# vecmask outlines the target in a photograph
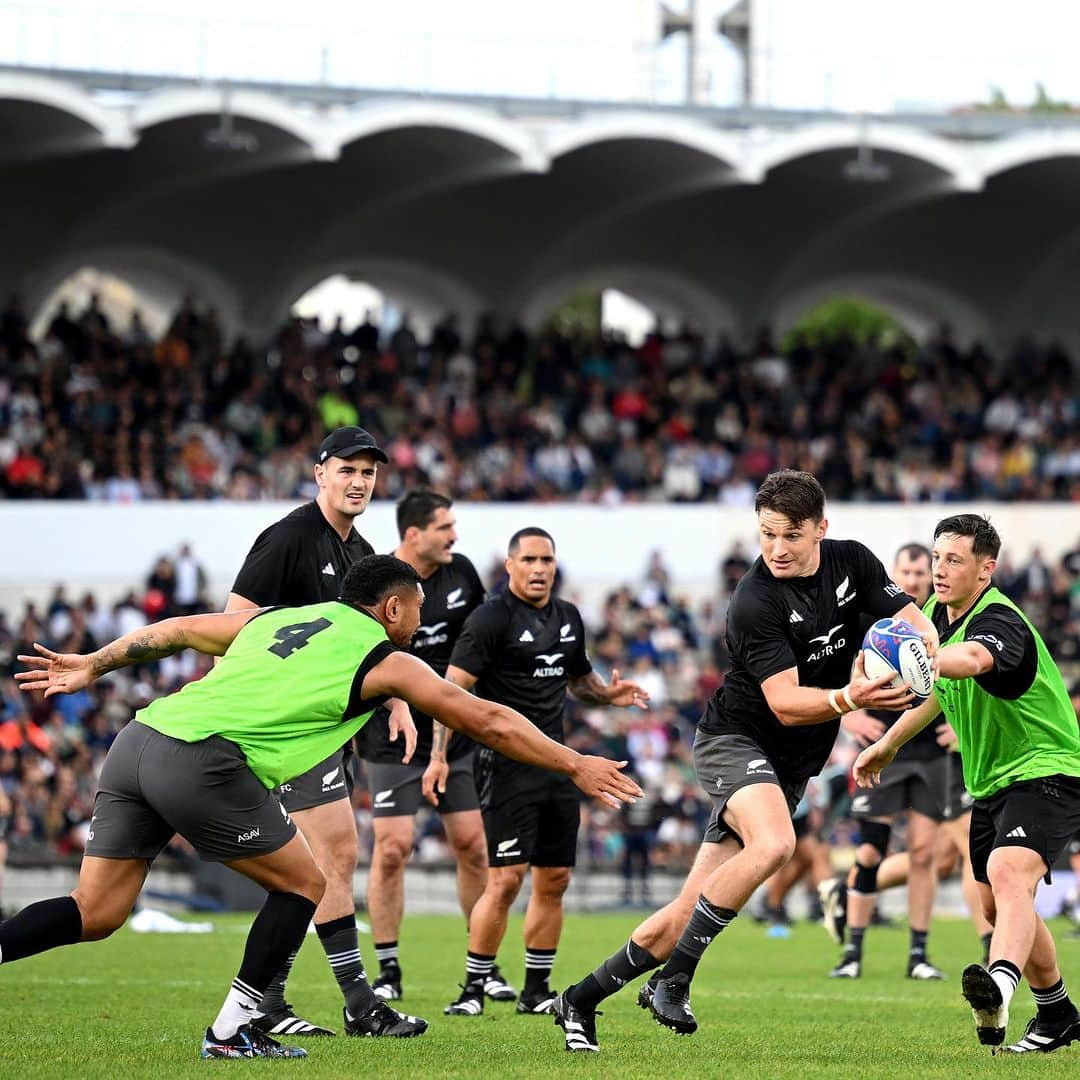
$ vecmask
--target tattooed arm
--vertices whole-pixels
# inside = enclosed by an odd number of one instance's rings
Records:
[[[449,768],[446,753],[452,730],[432,719],[432,748],[429,762],[421,779],[421,795],[433,806],[438,806],[438,794],[445,794]],[[478,678],[460,668],[450,666],[445,677],[446,681],[468,690],[472,689]]]
[[[245,624],[262,609],[249,609],[229,614],[206,614],[173,618],[138,629],[108,644],[91,654],[58,654],[35,641],[34,647],[38,655],[20,655],[18,660],[30,669],[15,675],[22,691],[44,690],[46,697],[62,693],[72,693],[89,685],[101,676],[119,668],[153,661],[189,648],[214,656],[222,655]]]
[[[646,710],[650,695],[639,685],[621,679],[616,668],[612,673],[612,681],[607,685],[594,670],[585,675],[570,679],[567,686],[577,699],[587,705],[604,706],[613,705],[622,707],[633,706]]]

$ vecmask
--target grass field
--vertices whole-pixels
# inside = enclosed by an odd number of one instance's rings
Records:
[[[216,1072],[255,1074],[295,1072],[307,1079],[359,1075],[375,1077],[620,1077],[860,1078],[1007,1076],[1080,1077],[1080,1043],[1052,1055],[994,1059],[975,1040],[970,1013],[959,994],[959,971],[978,954],[972,929],[961,921],[939,921],[931,937],[931,958],[951,975],[947,983],[916,983],[903,978],[907,930],[880,930],[869,934],[863,979],[857,983],[830,981],[824,974],[836,959],[836,950],[820,928],[800,923],[790,939],[773,939],[744,916],[708,952],[694,986],[693,1002],[702,1029],[685,1039],[660,1028],[634,1005],[635,987],[608,1001],[598,1024],[602,1054],[569,1056],[550,1018],[515,1016],[512,1006],[489,1005],[481,1018],[446,1018],[441,1011],[461,980],[465,943],[460,921],[449,917],[407,917],[402,949],[407,995],[401,1006],[432,1021],[428,1033],[416,1040],[309,1039],[307,1061],[199,1061],[198,1043],[238,965],[248,919],[231,915],[217,920],[215,933],[204,936],[137,935],[125,929],[106,942],[65,949],[0,968],[0,1078],[184,1077]],[[587,972],[622,941],[637,920],[633,915],[593,915],[568,918],[552,984],[560,987]],[[290,979],[290,998],[311,1019],[340,1029],[340,999],[316,940],[309,936]],[[1080,940],[1068,938],[1065,922],[1055,924],[1067,986],[1080,992]],[[500,957],[505,973],[520,987],[522,957],[519,920],[514,921]],[[1025,985],[1014,1000],[1009,1036],[1018,1037],[1034,1008]],[[361,938],[366,960],[373,962],[370,936]]]

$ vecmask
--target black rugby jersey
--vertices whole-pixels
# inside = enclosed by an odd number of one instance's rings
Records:
[[[313,501],[298,508],[266,529],[257,537],[236,578],[231,591],[261,606],[300,606],[339,599],[345,574],[354,562],[375,552],[372,546],[353,529],[344,542],[326,519],[317,503]]]
[[[475,689],[478,696],[510,707],[522,713],[545,734],[559,742],[564,742],[564,710],[568,681],[590,674],[592,668],[586,653],[584,624],[578,609],[570,602],[554,597],[543,609],[520,600],[508,590],[484,603],[469,616],[453,650],[450,664],[478,677]],[[495,754],[497,765],[502,755]]]
[[[445,675],[452,651],[467,617],[484,601],[484,587],[471,561],[463,555],[454,552],[451,564],[440,567],[422,582],[425,597],[421,612],[421,624],[410,646],[411,653],[428,663],[439,675]],[[356,742],[359,754],[366,760],[378,763],[401,764],[402,742],[391,743],[388,738],[387,711],[379,708],[358,735]],[[413,764],[425,764],[430,760],[432,739],[432,721],[430,716],[413,709],[412,714],[418,730],[417,746],[413,759]],[[454,732],[447,748],[447,759],[457,758],[471,750],[474,744],[467,736]]]
[[[820,545],[820,567],[814,575],[783,580],[773,576],[759,556],[737,586],[728,611],[727,646],[733,663],[723,685],[713,696],[698,727],[707,734],[746,734],[760,745],[783,778],[794,783],[815,776],[827,760],[839,730],[839,719],[810,725],[784,726],[770,710],[759,684],[776,674],[796,666],[801,687],[840,688],[849,682],[851,668],[870,620],[891,616],[913,601],[888,576],[881,562],[859,542],[824,539]]]

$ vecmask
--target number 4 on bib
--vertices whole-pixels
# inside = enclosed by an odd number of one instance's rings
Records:
[[[270,646],[267,650],[282,658],[287,658],[294,652],[307,646],[311,638],[332,625],[331,621],[325,618],[320,618],[310,622],[290,624],[279,628],[274,632],[276,644]]]

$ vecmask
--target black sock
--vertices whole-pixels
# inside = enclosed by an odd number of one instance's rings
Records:
[[[566,997],[574,1006],[587,1011],[594,1010],[601,1000],[617,992],[626,984],[658,966],[659,962],[646,950],[631,939],[626,944],[583,980],[566,990]]]
[[[990,949],[993,935],[993,931],[989,931],[979,937],[983,947],[983,967],[987,966],[989,962]]]
[[[374,948],[376,957],[379,962],[381,971],[390,968],[400,968],[398,948],[398,940],[382,943],[376,942]]]
[[[314,902],[299,894],[273,891],[268,896],[249,930],[242,962],[237,978],[245,986],[263,994],[274,976],[299,947],[316,907]]]
[[[321,924],[316,924],[316,930],[344,999],[350,1017],[355,1018],[368,1012],[378,1002],[367,980],[359,948],[355,916],[350,915]]]
[[[1030,987],[1032,995],[1036,1002],[1039,1020],[1049,1023],[1056,1023],[1070,1019],[1077,1015],[1077,1009],[1070,999],[1061,978],[1055,984],[1044,989]]]
[[[531,993],[546,992],[549,988],[549,980],[557,949],[539,949],[526,946],[525,959],[525,978],[524,993]]]
[[[909,956],[913,959],[925,960],[927,949],[928,931],[922,931],[911,929],[910,934],[910,943]]]
[[[0,924],[0,964],[11,962],[61,946],[77,943],[81,940],[83,928],[79,907],[71,896],[65,896],[30,904],[12,918]]]
[[[298,949],[294,949],[287,957],[280,969],[275,973],[267,987],[259,1005],[259,1014],[265,1015],[285,1007],[285,986],[297,954]]]
[[[661,972],[661,978],[665,979],[677,974],[687,974],[692,978],[701,957],[709,944],[737,915],[736,911],[715,906],[702,895],[698,899],[689,922],[680,937],[674,951]]]
[[[465,987],[476,989],[482,992],[484,982],[494,966],[495,955],[478,954],[468,950],[467,957]]]
[[[866,931],[866,927],[853,927],[849,925],[848,930],[849,941],[845,951],[845,959],[849,960],[853,959],[861,962],[863,949],[863,941]]]

